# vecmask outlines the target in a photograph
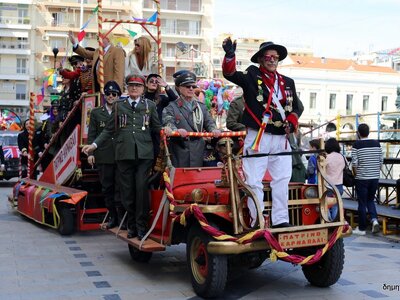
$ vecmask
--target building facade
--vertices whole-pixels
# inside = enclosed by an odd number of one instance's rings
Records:
[[[213,72],[212,55],[212,46],[213,16],[214,0],[160,0],[160,11],[162,42],[162,58],[166,80],[171,83],[173,80],[172,76],[177,70],[186,69],[192,70],[198,77],[203,77],[207,78],[212,77]],[[156,5],[154,1],[150,0],[143,0],[143,18],[149,18],[156,10]],[[156,34],[156,28],[150,28],[151,34]],[[147,33],[143,32],[144,36]]]
[[[67,34],[70,29],[77,35],[83,25],[92,18],[85,30],[86,36],[81,45],[86,46],[97,47],[97,16],[92,12],[98,4],[97,0],[20,0],[17,5],[15,0],[1,0],[0,8],[0,107],[12,109],[21,116],[28,117],[29,92],[40,93],[45,76],[45,70],[53,68],[55,63],[53,48],[59,49],[56,60],[63,63],[63,67],[70,68],[66,57],[72,55],[72,47],[68,40]],[[172,74],[181,69],[188,69],[193,71],[200,77],[213,77],[212,53],[213,7],[214,0],[160,0],[161,24],[164,73],[168,82],[173,83]],[[156,3],[151,0],[102,0],[103,18],[127,20],[134,18],[149,18],[156,10]],[[141,35],[150,36],[140,25],[132,24],[121,24],[112,31],[116,42],[122,37],[128,38],[129,42],[123,46],[127,53],[133,49],[134,43],[126,29],[137,33],[137,38]],[[41,105],[48,106],[50,103],[48,95],[60,89],[59,85],[57,90],[49,86],[45,92],[45,98]],[[114,23],[103,23],[103,31],[111,30]],[[156,36],[157,30],[156,26],[147,26],[148,31]],[[154,51],[156,52],[156,44],[151,38]]]
[[[34,52],[30,46],[32,29],[32,0],[20,0],[17,5],[15,0],[0,1],[0,108],[11,110],[23,118],[27,116],[29,97],[29,91],[33,88],[34,68],[34,62],[31,58]]]
[[[400,74],[391,68],[370,65],[358,64],[352,60],[325,58],[297,56],[288,56],[280,67],[279,72],[294,79],[296,83],[297,92],[304,105],[305,109],[301,119],[304,122],[322,123],[334,119],[339,115],[371,114],[371,113],[396,111],[395,103],[397,95],[397,88],[400,84]]]

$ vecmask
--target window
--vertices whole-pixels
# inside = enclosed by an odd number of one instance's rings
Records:
[[[180,35],[188,35],[189,31],[189,21],[187,20],[177,20],[177,33]]]
[[[176,46],[175,44],[167,43],[162,45],[162,52],[165,57],[175,57],[176,51]]]
[[[329,96],[329,109],[332,110],[336,109],[336,94],[331,93]]]
[[[177,69],[173,67],[168,67],[167,65],[166,70],[166,81],[171,82],[174,80],[173,75],[176,71],[178,71]]]
[[[387,111],[387,104],[388,96],[382,96],[381,105],[381,109],[382,113],[383,111]]]
[[[195,11],[197,12],[201,11],[201,0],[190,0],[191,7],[190,8],[191,11]]]
[[[19,37],[17,38],[18,44],[18,48],[21,49],[27,49],[29,44],[28,43],[28,39],[23,37]]]
[[[20,7],[18,7],[18,24],[28,24],[30,23],[28,15],[28,8]]]
[[[200,21],[189,21],[189,35],[196,35],[196,36],[200,35],[200,29],[201,25]]]
[[[176,10],[176,0],[167,0],[167,9],[172,10]]]
[[[161,0],[160,5],[161,9],[175,10],[188,11],[198,12],[201,11],[201,0]],[[146,8],[156,8],[156,6],[153,0],[144,0],[143,3],[143,7]]]
[[[27,98],[27,88],[26,84],[22,83],[17,83],[16,86],[16,99],[19,100],[26,100]]]
[[[21,58],[17,58],[17,74],[26,74],[27,72],[27,59]]]
[[[369,95],[363,95],[363,109],[364,113],[366,111],[368,111],[369,107]]]
[[[166,19],[162,19],[161,22],[161,29],[163,34],[176,34],[176,20]]]
[[[176,0],[177,4],[176,5],[176,9],[178,10],[189,11],[190,9],[190,1],[186,0]]]
[[[316,97],[317,93],[313,92],[311,93],[310,94],[310,103],[309,108],[311,109],[315,109],[316,107]]]
[[[155,2],[152,0],[144,0],[143,3],[143,7],[146,8],[155,8]],[[161,0],[161,3],[160,3],[162,6],[163,2],[165,5],[165,1]],[[163,7],[161,6],[162,7],[160,8],[165,8]]]
[[[347,94],[346,97],[346,113],[347,115],[351,115],[352,113],[352,106],[353,98],[353,94]]]
[[[64,17],[63,13],[52,13],[53,20],[52,25],[52,26],[56,26],[61,25],[65,22],[63,21]]]

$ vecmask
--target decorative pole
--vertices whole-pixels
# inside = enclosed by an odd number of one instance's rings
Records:
[[[161,34],[161,29],[160,10],[160,0],[153,0],[156,2],[157,10],[157,38],[158,56],[158,71],[160,76],[162,76],[163,67],[162,62],[162,53]]]
[[[31,178],[33,173],[34,159],[33,139],[34,137],[34,104],[35,94],[31,92],[30,94],[29,111],[28,135],[28,167],[27,178]]]
[[[102,1],[98,0],[98,9],[97,13],[98,17],[98,26],[99,52],[98,77],[100,88],[100,92],[102,96],[104,93],[104,51],[103,36],[102,31],[103,33],[102,24],[103,20],[102,11]]]

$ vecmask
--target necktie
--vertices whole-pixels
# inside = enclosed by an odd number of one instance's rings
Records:
[[[133,101],[131,104],[133,110],[135,110],[135,107],[137,103],[135,102],[137,101]]]

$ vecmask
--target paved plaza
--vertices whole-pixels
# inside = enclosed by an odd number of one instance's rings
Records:
[[[185,245],[171,246],[164,252],[155,253],[149,264],[141,264],[131,261],[127,245],[110,234],[99,232],[85,232],[66,237],[60,236],[56,230],[39,225],[21,216],[9,206],[6,195],[11,193],[12,183],[0,181],[0,299],[30,299],[104,299],[108,300],[131,299],[198,299],[192,289],[188,270],[186,266]],[[328,288],[317,288],[309,285],[302,273],[301,267],[279,261],[274,263],[267,261],[258,269],[245,271],[231,275],[224,295],[224,299],[367,299],[400,299],[400,243],[386,237],[369,235],[362,237],[353,236],[345,240],[345,264],[343,273],[338,283]]]

